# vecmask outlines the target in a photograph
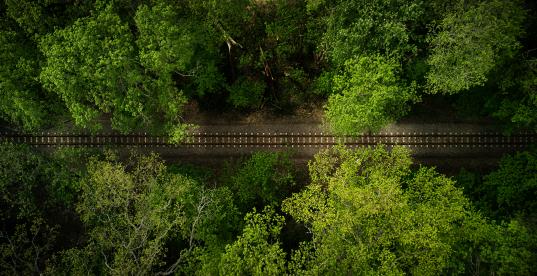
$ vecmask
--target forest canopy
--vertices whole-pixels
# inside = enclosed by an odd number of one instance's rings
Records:
[[[289,156],[281,153],[260,152],[230,166],[234,169],[218,176],[205,169],[182,165],[166,165],[158,156],[135,154],[121,158],[114,153],[65,148],[52,154],[38,153],[23,145],[1,144],[0,149],[1,190],[2,224],[0,240],[1,270],[24,274],[41,273],[56,275],[79,274],[208,274],[212,275],[265,274],[349,274],[364,273],[387,274],[485,274],[492,273],[526,275],[534,274],[536,265],[535,205],[527,202],[521,207],[524,197],[536,194],[535,175],[530,173],[520,174],[518,180],[525,193],[515,193],[514,185],[500,180],[512,169],[524,166],[529,173],[536,167],[535,152],[525,152],[503,160],[499,169],[484,177],[486,195],[473,201],[472,190],[458,188],[468,184],[467,177],[458,182],[428,167],[413,168],[408,149],[398,147],[388,150],[382,146],[353,150],[340,146],[320,151],[309,164],[309,184],[299,187],[295,185],[296,174],[289,167]]]
[[[322,113],[327,135],[354,135],[375,132],[432,104],[434,117],[455,111],[457,119],[478,119],[502,126],[505,133],[523,131],[534,136],[537,126],[537,2],[529,0],[173,0],[99,0],[93,1],[29,0],[0,0],[0,130],[36,138],[30,134],[58,129],[93,135],[110,129],[123,135],[141,132],[174,143],[184,142],[195,126],[184,118],[200,110],[216,117],[270,113],[278,116]],[[417,163],[406,147],[380,145],[350,149],[342,145],[322,149],[310,159],[305,170],[298,170],[292,152],[261,151],[229,161],[216,158],[218,169],[178,162],[165,162],[157,153],[79,147],[39,150],[26,145],[0,142],[0,274],[21,275],[379,275],[537,275],[537,151],[534,147],[503,157],[496,168],[483,172],[462,170],[452,178],[436,168]]]
[[[196,102],[204,108],[242,112],[267,110],[291,112],[295,108],[323,103],[326,118],[332,131],[341,134],[376,131],[408,114],[426,96],[461,98],[447,101],[464,108],[470,98],[475,110],[504,122],[507,131],[523,128],[535,129],[536,87],[536,8],[534,2],[521,0],[423,1],[406,0],[344,1],[337,0],[209,1],[172,0],[160,1],[11,1],[0,2],[0,50],[0,80],[1,118],[28,132],[49,127],[61,118],[72,120],[76,126],[93,131],[101,130],[103,118],[110,118],[112,127],[123,133],[143,130],[168,135],[175,141],[183,139],[190,126],[183,118],[185,103]]]

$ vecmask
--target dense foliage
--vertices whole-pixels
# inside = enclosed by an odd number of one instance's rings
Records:
[[[71,120],[76,128],[97,132],[109,125],[121,133],[140,131],[169,136],[173,142],[181,141],[192,126],[183,119],[186,104],[195,103],[204,110],[244,112],[270,110],[282,113],[309,106],[322,107],[331,133],[348,134],[376,131],[406,115],[425,98],[433,98],[475,115],[491,116],[504,123],[506,132],[518,129],[537,130],[537,3],[529,0],[368,0],[99,0],[95,1],[25,0],[0,0],[0,119],[11,127],[31,133]],[[309,163],[309,179],[301,181],[287,152],[260,152],[228,164],[218,171],[181,164],[168,165],[155,154],[120,157],[115,153],[66,148],[44,154],[20,145],[0,144],[0,275],[283,275],[356,275],[451,274],[537,275],[537,153],[535,149],[504,157],[496,170],[485,175],[463,170],[455,180],[437,172],[435,168],[414,166],[407,149],[378,147],[352,150],[339,146],[319,152]]]
[[[463,169],[458,176],[458,181],[465,191],[475,202],[477,206],[486,211],[492,216],[501,219],[518,216],[528,218],[537,222],[537,207],[536,203],[533,199],[537,196],[537,149],[534,148],[527,151],[519,152],[515,154],[504,156],[500,162],[498,170],[486,175],[482,175],[476,172],[471,172]]]
[[[29,39],[19,32],[17,32],[18,26],[2,18],[0,26],[0,62],[3,66],[0,66],[0,116],[8,121],[19,125],[28,130],[34,130],[44,124],[45,116],[49,113],[54,112],[51,109],[57,99],[50,99],[43,90],[38,80],[40,55]]]
[[[437,27],[436,34],[431,40],[432,51],[427,61],[431,68],[427,75],[427,79],[431,92],[456,93],[463,91],[475,86],[481,86],[486,82],[490,72],[503,63],[514,57],[521,46],[517,39],[522,35],[523,31],[524,12],[519,1],[484,1],[482,2],[457,5],[453,10],[445,16]]]
[[[62,150],[49,157],[33,152],[28,147],[4,144],[0,146],[0,155],[1,223],[0,238],[1,270],[6,274],[32,274],[44,271],[47,262],[55,251],[66,249],[73,244],[80,238],[77,233],[80,228],[79,220],[74,214],[74,205],[77,201],[80,188],[78,181],[79,177],[85,173],[85,166],[84,162],[89,156],[88,152],[76,150]]]
[[[292,189],[295,185],[293,164],[289,158],[289,154],[280,153],[256,152],[251,157],[235,166],[230,166],[227,175],[223,177],[222,181],[233,191],[236,196],[236,201],[240,210],[245,213],[250,211],[252,207],[262,208],[266,205],[275,206],[279,205],[286,196],[290,194]]]
[[[537,238],[534,231],[535,155],[529,152],[506,158],[498,170],[485,177],[488,195],[477,201],[470,201],[453,180],[427,167],[411,168],[412,162],[407,149],[396,147],[390,151],[381,147],[353,151],[340,146],[322,151],[309,163],[310,184],[296,189],[286,154],[261,152],[235,164],[236,173],[216,178],[201,168],[167,166],[155,155],[135,155],[120,160],[113,152],[98,154],[82,150],[63,149],[52,154],[37,153],[24,146],[1,144],[0,148],[1,196],[0,266],[4,272],[30,274],[42,273],[54,275],[92,274],[107,275],[155,274],[254,275],[307,274],[506,274],[529,275],[535,273]],[[515,184],[501,180],[514,169],[523,169]]]
[[[398,77],[399,65],[394,61],[379,56],[374,57],[362,57],[346,61],[343,73],[335,76],[333,80],[334,90],[340,92],[330,97],[327,104],[326,117],[335,133],[352,134],[358,130],[369,131],[378,131],[380,127],[393,122],[407,113],[409,109],[409,103],[416,99],[415,85],[404,84]]]
[[[382,148],[353,151],[342,148],[337,148],[317,154],[310,164],[310,175],[312,183],[301,192],[294,195],[283,203],[283,209],[296,219],[304,223],[312,234],[312,239],[301,244],[300,248],[294,252],[290,269],[299,274],[330,274],[371,274],[443,274],[502,272],[518,274],[526,274],[531,271],[535,256],[533,252],[536,244],[527,229],[515,219],[503,225],[496,225],[471,207],[470,203],[461,190],[456,188],[453,180],[437,173],[434,169],[422,167],[414,171],[410,170],[411,161],[407,150],[395,147],[390,153]]]
[[[409,113],[423,95],[434,94],[436,98],[451,95],[476,99],[472,107],[505,122],[508,131],[521,127],[535,129],[536,87],[536,6],[532,1],[516,0],[428,1],[404,0],[339,0],[203,1],[181,0],[147,1],[5,1],[0,2],[0,61],[0,117],[28,131],[38,130],[63,117],[71,118],[77,126],[95,131],[101,129],[103,119],[110,119],[113,128],[122,132],[141,130],[170,135],[175,142],[181,140],[190,126],[181,117],[186,103],[195,101],[203,108],[245,111],[264,109],[290,112],[294,108],[324,102],[327,122],[335,133],[352,133],[377,130]],[[463,106],[467,99],[456,102]]]

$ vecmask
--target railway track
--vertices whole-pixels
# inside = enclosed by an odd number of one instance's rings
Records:
[[[304,147],[315,148],[329,147],[341,143],[351,147],[358,147],[382,144],[389,146],[400,145],[410,147],[430,147],[457,148],[461,147],[474,148],[521,148],[537,142],[537,133],[517,133],[510,136],[505,136],[495,132],[458,133],[454,132],[446,133],[423,133],[415,132],[385,133],[348,136],[336,136],[320,133],[243,133],[239,132],[219,133],[192,133],[183,143],[175,144],[169,143],[167,138],[162,136],[153,136],[145,134],[133,134],[123,135],[115,133],[99,133],[94,135],[79,133],[46,133],[24,134],[12,132],[0,133],[0,141],[16,143],[23,143],[37,147],[57,147],[61,146],[84,147],[99,147],[103,146],[122,147],[129,146],[179,148],[230,148],[234,147],[249,148],[277,147],[284,148]]]

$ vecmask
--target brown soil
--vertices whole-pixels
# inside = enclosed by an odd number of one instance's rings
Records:
[[[321,104],[297,108],[291,115],[282,115],[270,110],[264,109],[258,111],[246,112],[237,112],[216,113],[205,111],[201,111],[194,100],[185,106],[184,116],[183,117],[186,122],[198,125],[220,125],[243,124],[294,124],[292,123],[303,124],[307,123],[316,124],[321,124],[323,116],[322,106]]]

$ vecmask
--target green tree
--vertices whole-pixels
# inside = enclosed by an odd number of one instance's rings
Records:
[[[41,86],[37,79],[40,71],[39,63],[42,58],[34,42],[26,37],[14,24],[7,19],[3,18],[0,21],[0,77],[0,116],[7,121],[20,126],[25,130],[33,130],[44,125],[46,121],[46,117],[54,106],[55,99],[46,94],[41,88]]]
[[[202,96],[206,93],[213,93],[222,87],[223,77],[218,70],[218,42],[214,29],[192,15],[189,10],[183,7],[179,8],[172,4],[163,2],[151,7],[143,5],[138,8],[135,18],[137,28],[139,32],[137,40],[137,44],[140,49],[139,53],[141,64],[147,69],[153,72],[173,86],[175,77],[180,79],[191,84],[183,88],[190,90],[190,94]]]
[[[509,69],[500,73],[504,74],[499,85],[499,90],[487,104],[492,111],[492,116],[508,123],[506,127],[507,132],[517,129],[530,129],[537,130],[537,115],[534,111],[537,107],[537,57],[524,59],[519,57],[513,63]]]
[[[453,11],[447,14],[439,25],[430,41],[432,49],[427,61],[430,67],[427,78],[430,93],[437,93],[454,94],[476,86],[482,86],[488,79],[488,75],[499,64],[515,56],[520,47],[518,39],[523,33],[522,23],[526,12],[522,9],[520,1],[507,1],[491,0],[468,4],[462,2],[456,6]]]
[[[498,224],[488,222],[484,217],[474,214],[463,221],[456,231],[459,238],[457,239],[452,247],[452,259],[449,272],[453,273],[481,275],[486,274],[513,275],[531,275],[535,274],[537,239],[528,226],[518,220],[505,221]]]
[[[157,266],[163,253],[163,247],[167,239],[178,232],[186,232],[184,211],[180,202],[182,194],[186,192],[189,185],[193,185],[189,179],[179,177],[163,181],[162,176],[164,169],[163,165],[150,158],[145,160],[141,160],[132,174],[125,171],[124,165],[107,162],[96,162],[90,163],[88,169],[89,173],[88,177],[82,184],[82,199],[77,208],[84,223],[90,227],[91,249],[96,251],[96,256],[103,257],[103,269],[112,274],[149,273],[153,267]]]
[[[92,160],[87,166],[88,174],[82,179],[80,200],[76,208],[87,231],[88,237],[84,247],[79,247],[64,251],[52,272],[70,274],[80,271],[87,273],[122,274],[174,273],[190,262],[199,246],[222,242],[220,237],[230,233],[222,234],[233,220],[234,209],[229,192],[224,189],[207,189],[189,177],[179,174],[167,172],[166,167],[155,155],[137,157],[130,162],[128,166],[118,161],[111,154],[106,161]]]
[[[174,140],[180,140],[185,134],[186,126],[180,123],[181,107],[186,101],[184,95],[166,79],[154,79],[145,74],[138,62],[134,39],[128,25],[122,21],[118,15],[114,13],[112,6],[108,6],[92,16],[77,20],[74,24],[64,29],[59,29],[41,40],[40,47],[46,58],[46,63],[41,71],[40,78],[45,88],[58,94],[69,110],[77,125],[95,130],[101,127],[97,120],[102,113],[110,113],[112,117],[112,126],[124,133],[136,129],[149,128],[156,132],[164,131],[171,135]]]
[[[351,1],[325,1],[326,5],[320,2],[324,1],[307,1],[309,5],[318,9],[328,9],[326,18],[327,28],[321,40],[320,50],[328,53],[331,62],[338,67],[343,66],[348,60],[358,56],[380,54],[397,60],[401,60],[416,53],[417,49],[415,44],[418,37],[413,34],[419,30],[421,17],[425,15],[422,1],[404,0],[384,0],[366,1],[353,0]]]
[[[249,211],[253,207],[263,208],[266,205],[270,205],[277,206],[290,192],[295,183],[294,176],[293,165],[287,153],[255,152],[249,159],[245,160],[231,177],[228,185],[233,192],[236,198],[237,206],[245,213]]]
[[[509,269],[513,263],[523,264],[517,272],[526,273],[532,262],[531,246],[519,247],[522,241],[529,241],[525,227],[518,225],[505,227],[495,226],[471,209],[470,203],[454,185],[453,180],[437,173],[434,169],[422,167],[416,171],[410,170],[411,161],[408,150],[395,146],[390,152],[382,147],[353,151],[338,147],[318,153],[309,166],[312,183],[302,191],[285,200],[282,208],[296,220],[304,223],[312,235],[312,240],[303,243],[293,254],[290,266],[295,273],[318,274],[330,273],[339,274],[403,274],[468,273],[482,266],[482,270],[494,272]],[[504,240],[496,240],[502,233],[506,235]],[[475,264],[476,258],[481,263]]]
[[[320,17],[326,26],[317,48],[318,55],[327,62],[328,66],[315,82],[314,89],[318,93],[331,94],[325,109],[325,116],[333,131],[338,134],[353,134],[366,131],[377,131],[382,127],[408,113],[410,103],[417,100],[414,84],[410,81],[404,81],[403,74],[410,67],[417,67],[421,58],[417,48],[424,42],[420,33],[425,24],[425,5],[420,1],[378,0],[380,1],[308,1],[307,6],[310,12]],[[419,79],[419,73],[413,73],[417,76],[409,76],[413,80]]]
[[[237,108],[245,108],[258,107],[262,104],[263,96],[266,86],[263,82],[256,81],[251,79],[240,77],[232,85],[228,86],[229,96],[229,100],[232,105]]]
[[[35,198],[35,192],[39,187],[41,175],[40,169],[44,166],[44,161],[41,157],[31,153],[28,148],[9,144],[0,144],[0,179],[1,205],[6,206],[1,209],[0,218],[2,227],[0,231],[0,268],[7,273],[24,273],[29,274],[43,272],[45,260],[50,256],[53,245],[56,241],[57,228],[46,221],[39,202]]]
[[[409,104],[417,99],[414,85],[406,85],[399,75],[400,67],[395,61],[378,56],[369,57],[365,56],[349,60],[345,64],[344,72],[335,76],[333,80],[333,86],[334,94],[329,97],[325,112],[326,119],[334,132],[340,134],[353,134],[366,131],[376,131],[406,114],[410,109]]]
[[[0,147],[0,205],[3,206],[0,211],[0,269],[9,274],[39,274],[44,272],[48,262],[52,260],[53,254],[60,250],[73,245],[79,237],[69,232],[79,227],[73,215],[74,209],[73,203],[79,190],[75,184],[81,175],[81,170],[76,166],[67,166],[75,155],[78,161],[83,161],[87,153],[83,150],[69,151],[62,150],[51,156],[47,156],[34,152],[27,146],[2,143]]]
[[[485,213],[498,220],[507,220],[515,218],[532,221],[535,217],[534,215],[537,210],[537,204],[534,199],[537,192],[537,179],[535,175],[537,168],[537,150],[533,148],[531,149],[504,156],[499,163],[499,167],[493,171],[485,175],[476,172],[472,172],[462,169],[457,178],[458,184],[463,187],[465,192],[473,201],[476,206]]]
[[[252,212],[247,214],[244,219],[246,224],[241,235],[231,244],[226,246],[225,253],[221,256],[220,263],[220,275],[280,275],[285,272],[286,256],[280,245],[279,238],[284,222],[284,218],[276,213],[271,207],[266,207],[262,213]]]
[[[92,5],[87,1],[71,1],[64,3],[48,0],[38,1],[20,0],[22,1],[7,0],[0,3],[0,13],[2,18],[0,22],[0,61],[1,65],[0,70],[0,117],[9,122],[27,131],[34,131],[42,127],[47,126],[58,120],[57,116],[66,111],[59,97],[42,89],[39,77],[44,58],[37,45],[40,38],[56,28],[60,28],[70,24],[77,18],[88,15]]]
[[[41,36],[53,31],[55,27],[63,27],[71,23],[78,18],[89,15],[93,7],[92,1],[68,1],[46,0],[39,0],[35,1],[29,0],[5,0],[5,6],[6,16],[12,19],[20,26],[21,30],[31,38],[37,39]]]
[[[522,214],[526,216],[533,216],[537,211],[537,203],[534,198],[537,198],[537,149],[532,149],[503,157],[500,162],[498,170],[492,172],[484,177],[482,190],[486,191],[481,200],[487,205],[487,209],[494,214],[506,218],[513,217],[517,214]]]
[[[409,174],[411,161],[407,152],[402,148],[396,148],[390,153],[382,148],[353,152],[337,147],[333,152],[326,151],[318,154],[310,165],[312,184],[303,191],[284,202],[283,209],[299,221],[304,222],[313,234],[312,242],[314,250],[310,259],[302,268],[307,271],[321,273],[331,271],[337,274],[346,273],[372,273],[376,271],[384,274],[388,272],[402,273],[407,269],[414,272],[429,273],[444,266],[449,252],[437,230],[442,229],[450,229],[450,222],[460,217],[460,212],[433,212],[422,207],[413,206],[410,199],[413,195],[406,195],[402,189],[403,177]],[[449,210],[453,206],[463,204],[458,198],[453,198],[453,203],[442,207]],[[435,215],[440,216],[441,220],[429,220]],[[415,252],[428,252],[421,255]],[[441,217],[449,213],[448,217]]]

